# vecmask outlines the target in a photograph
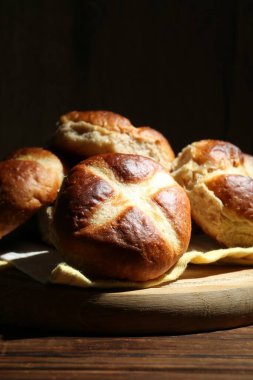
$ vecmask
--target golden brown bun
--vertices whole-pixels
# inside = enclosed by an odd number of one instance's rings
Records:
[[[163,274],[173,265],[186,250],[189,242],[191,230],[190,205],[184,190],[177,184],[166,170],[156,162],[143,156],[123,154],[105,154],[91,157],[75,166],[64,181],[62,188],[57,199],[53,216],[54,238],[54,243],[67,262],[93,276],[106,277],[139,281],[144,281],[155,278]]]
[[[35,147],[30,148],[23,148],[16,151],[12,154],[8,156],[6,160],[0,162],[0,239],[11,232],[27,220],[44,205],[52,203],[55,199],[58,191],[63,179],[63,168],[59,159],[49,151]]]
[[[148,127],[134,127],[129,120],[122,116],[108,111],[91,111],[81,112],[73,111],[61,117],[58,128],[52,140],[52,146],[68,154],[78,155],[82,159],[98,154],[109,153],[122,153],[137,154],[152,158],[167,168],[170,168],[170,162],[175,158],[174,153],[170,145],[166,139],[160,132]]]
[[[253,246],[253,179],[249,177],[244,164],[244,156],[240,149],[232,144],[227,142],[216,140],[203,140],[189,145],[180,153],[173,163],[173,169],[172,174],[176,181],[184,187],[189,197],[191,204],[192,216],[194,220],[205,232],[218,241],[226,246]]]

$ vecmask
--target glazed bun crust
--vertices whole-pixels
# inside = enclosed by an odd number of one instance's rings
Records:
[[[217,140],[203,140],[197,143],[193,143],[191,146],[191,153],[194,160],[198,165],[207,165],[214,168],[215,170],[220,169],[225,169],[231,166],[237,167],[243,164],[243,157],[241,152],[239,148],[232,144],[228,142]]]
[[[163,274],[175,263],[188,247],[191,230],[190,207],[188,199],[184,191],[162,167],[154,161],[143,156],[120,154],[106,154],[92,157],[80,163],[73,168],[64,182],[55,206],[53,215],[54,243],[68,263],[92,276],[106,277],[118,279],[126,279],[136,281],[144,281],[155,278]]]
[[[116,130],[124,132],[125,131],[127,132],[132,126],[130,121],[126,118],[120,115],[113,112],[107,111],[81,111],[83,112],[72,111],[67,114],[60,117],[60,125],[70,121],[75,122],[81,122],[83,121],[93,125],[96,125],[107,128],[109,130]]]
[[[78,156],[79,160],[94,155],[108,153],[114,153],[137,154],[152,158],[167,168],[170,168],[170,164],[175,156],[173,151],[167,139],[159,132],[149,127],[134,127],[128,119],[122,116],[109,111],[84,111],[86,112],[73,111],[61,117],[55,134],[51,142],[51,146],[68,155]]]
[[[178,180],[181,180],[182,171],[193,171],[193,175],[205,176],[213,171],[222,170],[238,170],[246,172],[244,166],[244,156],[240,149],[234,145],[228,142],[217,140],[200,140],[202,141],[194,142],[183,149],[172,163],[173,176],[177,176],[177,172],[180,172]]]
[[[178,156],[174,162],[172,175],[185,189],[190,199],[192,216],[195,222],[209,235],[225,246],[253,246],[253,180],[249,175],[244,159],[245,155],[241,152],[239,148],[230,143],[217,140],[203,140],[194,143],[186,147]]]
[[[52,203],[55,199],[58,191],[63,179],[63,168],[61,162],[55,155],[48,151],[41,148],[33,147],[35,148],[26,148],[20,149],[8,156],[6,160],[0,162],[0,239],[11,232],[27,220],[44,205]]]
[[[206,182],[207,188],[214,193],[216,197],[220,199],[224,206],[226,208],[232,213],[236,214],[239,217],[246,218],[250,221],[253,221],[253,181],[250,177],[238,175],[220,175],[210,179]]]

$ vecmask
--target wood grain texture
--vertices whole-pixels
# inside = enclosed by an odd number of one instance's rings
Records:
[[[2,331],[0,342],[0,368],[1,380],[22,379],[84,379],[155,379],[215,379],[253,379],[253,327],[247,327],[238,329],[208,333],[203,333],[190,335],[142,337],[91,337],[69,336],[46,336],[30,335],[23,330],[21,335],[14,331]]]
[[[183,278],[171,284],[154,288],[139,290],[103,291],[53,285],[46,286],[36,282],[12,268],[2,271],[0,278],[0,296],[1,300],[0,323],[13,327],[32,328],[54,332],[75,333],[93,335],[150,335],[172,333],[180,333],[215,330],[250,325],[253,321],[253,302],[252,298],[253,284],[253,269],[244,269],[236,267],[200,266],[192,266],[186,270]]]

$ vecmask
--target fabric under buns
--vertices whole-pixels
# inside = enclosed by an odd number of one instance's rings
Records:
[[[63,167],[60,160],[51,152],[37,147],[23,148],[16,151],[7,157],[6,160],[0,162],[0,238],[10,233],[26,221],[42,207],[53,202],[61,185],[63,178]]]
[[[87,158],[93,155],[107,153],[120,153],[137,154],[152,158],[167,168],[170,168],[170,163],[174,158],[174,153],[169,143],[161,133],[149,127],[134,127],[128,119],[120,115],[107,111],[89,111],[81,112],[73,111],[61,117],[55,134],[51,143],[53,147],[63,152],[77,156],[82,159]]]
[[[105,154],[94,156],[74,166],[64,181],[55,205],[53,215],[54,243],[67,262],[90,276],[103,277],[136,281],[144,281],[155,278],[165,273],[170,267],[174,265],[187,248],[190,239],[191,227],[190,206],[188,198],[185,192],[162,166],[150,159],[142,156],[126,154]]]
[[[190,144],[184,148],[173,163],[173,167],[172,174],[176,181],[184,187],[190,199],[191,205],[192,216],[194,220],[205,232],[218,241],[228,247],[237,246],[253,246],[253,180],[250,176],[244,161],[244,156],[240,149],[232,144],[227,142],[216,140],[204,140]]]

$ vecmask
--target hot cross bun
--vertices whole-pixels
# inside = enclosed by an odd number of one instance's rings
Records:
[[[80,112],[74,111],[60,117],[58,127],[50,145],[56,148],[68,155],[78,156],[79,160],[98,154],[109,153],[116,153],[137,154],[152,158],[167,168],[170,168],[170,164],[174,157],[174,153],[167,139],[159,132],[149,127],[134,127],[128,119],[115,113],[108,111],[90,111]]]
[[[191,229],[190,204],[185,192],[164,168],[156,162],[143,156],[124,154],[105,154],[92,157],[76,165],[65,179],[55,205],[53,215],[54,243],[68,263],[92,276],[105,277],[138,281],[144,281],[158,277],[163,274],[176,263],[179,258],[186,250],[189,242]]]
[[[61,162],[54,154],[47,150],[35,146],[30,148],[22,148],[9,155],[5,160],[0,162],[0,238],[10,233],[26,221],[45,205],[52,203],[55,199],[58,191],[63,179],[63,167]]]
[[[216,140],[203,140],[189,145],[180,153],[173,163],[172,175],[185,189],[189,197],[191,204],[192,217],[197,224],[209,235],[224,245],[229,247],[236,246],[253,246],[253,180],[250,176],[244,161],[245,156],[238,147],[228,142]]]

